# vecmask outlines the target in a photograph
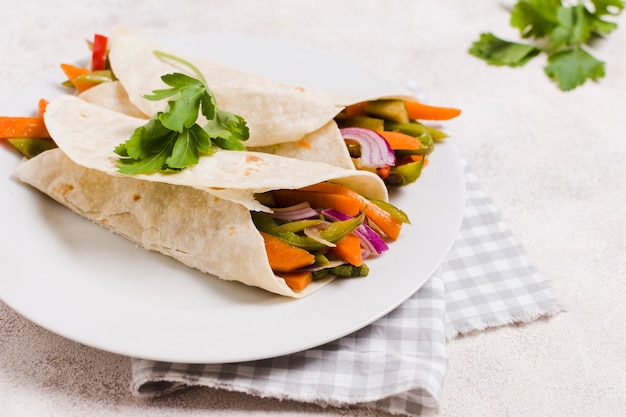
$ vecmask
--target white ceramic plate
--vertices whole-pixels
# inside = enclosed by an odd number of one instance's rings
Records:
[[[464,208],[464,181],[460,161],[453,143],[444,143],[437,148],[418,182],[392,194],[392,201],[409,214],[412,222],[384,256],[368,262],[371,272],[368,278],[338,281],[307,298],[291,300],[236,283],[226,282],[188,268],[165,256],[138,248],[132,243],[81,218],[42,194],[14,180],[11,174],[21,158],[5,144],[0,148],[0,192],[2,204],[0,251],[0,298],[20,314],[49,330],[83,344],[124,355],[174,362],[211,363],[254,360],[291,353],[320,345],[356,331],[391,311],[418,290],[443,260],[459,230]],[[195,35],[162,41],[182,52],[217,60],[287,82],[345,94],[369,92],[374,94],[402,90],[402,86],[350,60],[313,47],[284,40],[238,35]],[[39,97],[50,99],[66,92],[58,85],[64,79],[59,70],[37,82],[0,106],[1,115],[24,115],[32,113]]]

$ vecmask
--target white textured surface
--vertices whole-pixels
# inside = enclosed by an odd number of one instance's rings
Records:
[[[446,127],[515,233],[525,245],[540,272],[552,282],[570,310],[549,320],[520,327],[502,328],[460,338],[449,343],[450,366],[442,401],[441,416],[621,416],[626,402],[626,341],[622,335],[626,326],[624,296],[626,292],[626,218],[622,213],[626,203],[626,51],[626,18],[619,18],[622,27],[597,47],[597,56],[607,61],[607,78],[569,93],[562,93],[542,74],[542,57],[522,69],[492,68],[467,54],[467,49],[483,30],[513,36],[506,13],[497,1],[471,2],[463,0],[274,1],[149,1],[69,2],[1,0],[3,22],[0,33],[0,102],[46,72],[84,55],[84,40],[96,32],[108,33],[116,25],[126,26],[148,35],[163,36],[209,31],[250,33],[286,37],[324,47],[353,58],[398,79],[416,82],[433,102],[461,107],[465,113]],[[206,416],[261,415],[376,415],[359,411],[323,409],[310,405],[262,399],[221,391],[194,390],[148,403],[129,396],[130,360],[73,343],[31,324],[4,305],[0,305],[0,416]]]

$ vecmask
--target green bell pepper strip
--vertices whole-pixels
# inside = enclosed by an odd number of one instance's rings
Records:
[[[308,227],[312,227],[322,223],[322,219],[312,219],[310,220],[305,220],[289,221],[285,223],[281,224],[276,227],[277,232],[282,232],[284,231],[296,233],[302,231]]]
[[[317,251],[328,247],[328,246],[310,237],[298,235],[292,231],[286,230],[280,230],[279,226],[269,214],[261,212],[251,212],[252,219],[257,229],[280,239],[294,246],[310,251]],[[342,221],[333,222],[320,233],[320,238],[334,244],[357,228],[362,223],[365,218],[365,210],[357,217]]]
[[[386,184],[397,186],[401,186],[409,184],[416,181],[421,174],[422,169],[424,164],[423,158],[421,161],[414,162],[395,167],[392,167],[389,176],[385,180]]]
[[[382,200],[369,199],[369,201],[375,204],[384,210],[403,223],[410,224],[410,220],[408,216],[405,212],[394,206],[394,205]]]

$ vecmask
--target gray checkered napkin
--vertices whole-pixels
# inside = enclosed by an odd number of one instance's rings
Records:
[[[539,317],[553,315],[562,308],[553,289],[532,266],[524,249],[501,219],[495,206],[480,188],[477,178],[465,164],[466,191],[467,195],[464,219],[459,235],[446,259],[435,273],[419,291],[391,313],[357,332],[319,347],[281,357],[242,363],[192,365],[132,359],[132,390],[134,395],[142,397],[161,396],[189,386],[200,386],[238,391],[258,396],[315,403],[323,406],[360,407],[379,410],[392,414],[423,416],[436,414],[447,366],[446,342],[460,334],[506,324],[527,322]]]

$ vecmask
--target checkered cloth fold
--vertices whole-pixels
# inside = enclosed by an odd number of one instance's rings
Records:
[[[222,364],[186,364],[158,362],[132,358],[132,391],[136,396],[149,397],[163,395],[191,386],[200,386],[238,391],[258,396],[294,400],[338,407],[355,406],[379,410],[398,415],[423,416],[436,415],[447,367],[446,342],[458,335],[491,327],[530,321],[539,317],[553,315],[562,307],[553,289],[532,266],[524,249],[500,217],[497,209],[480,187],[477,178],[464,163],[467,196],[464,217],[459,235],[445,261],[420,290],[392,312],[359,331],[322,346],[284,356],[251,362]]]

